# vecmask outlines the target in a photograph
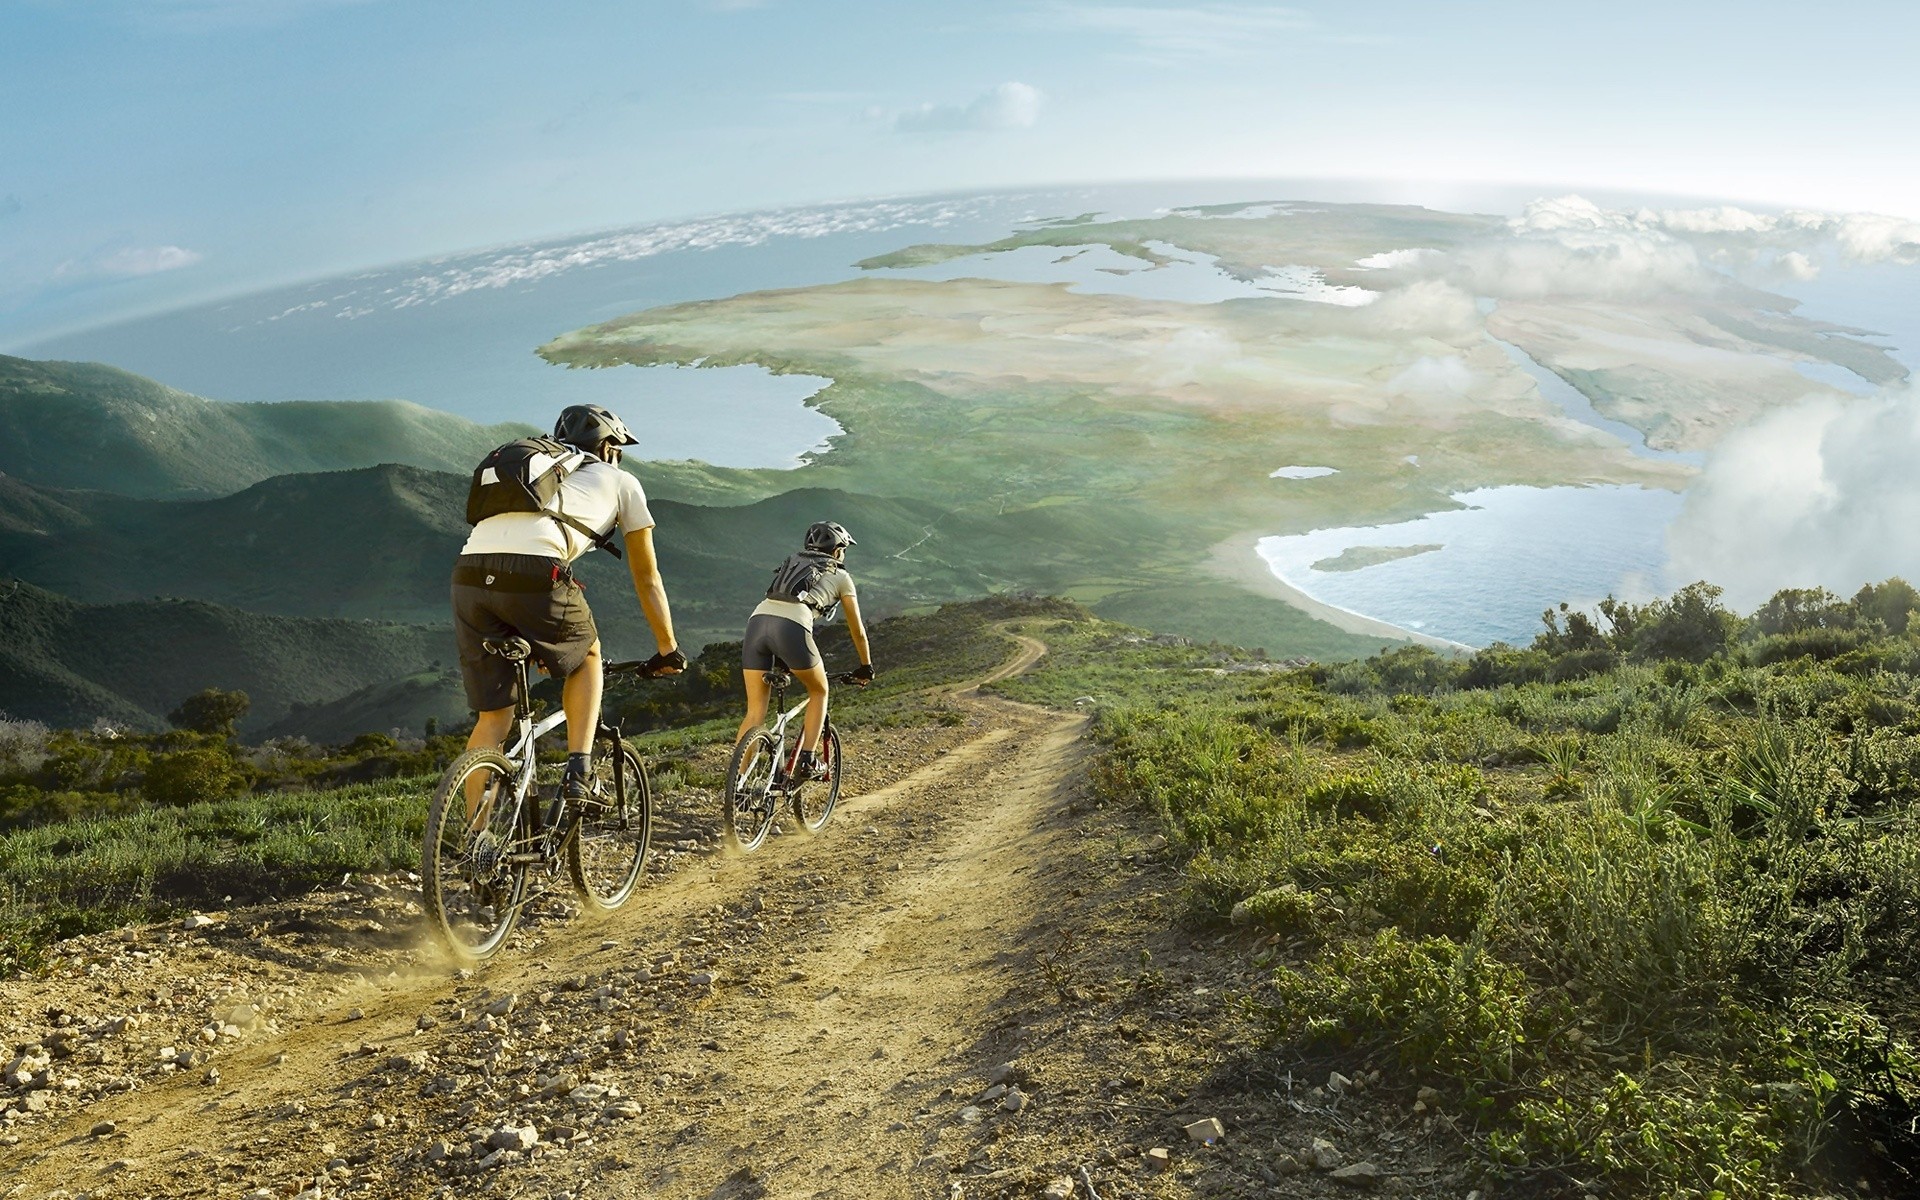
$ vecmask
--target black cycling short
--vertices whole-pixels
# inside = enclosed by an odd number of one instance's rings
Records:
[[[460,664],[469,706],[479,713],[512,707],[518,675],[514,664],[484,650],[482,642],[517,635],[531,643],[534,661],[560,679],[581,668],[597,640],[597,629],[580,587],[561,568],[560,560],[542,556],[511,554],[460,555],[454,569],[451,594]]]
[[[767,671],[773,669],[777,660],[791,670],[805,670],[819,665],[822,660],[811,629],[790,618],[769,614],[756,614],[749,619],[742,643],[742,668],[749,671]]]

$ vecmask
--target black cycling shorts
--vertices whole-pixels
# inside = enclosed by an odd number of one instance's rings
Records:
[[[805,670],[819,665],[822,660],[811,629],[789,618],[770,614],[756,614],[749,619],[742,642],[742,668],[748,671],[767,671],[773,669],[777,660],[791,670]]]
[[[516,665],[484,650],[482,642],[517,635],[531,643],[534,661],[556,678],[565,678],[583,665],[597,640],[597,630],[582,590],[570,577],[554,578],[560,560],[541,556],[510,554],[461,555],[454,568],[451,596],[460,664],[469,706],[478,713],[508,708],[515,704]]]

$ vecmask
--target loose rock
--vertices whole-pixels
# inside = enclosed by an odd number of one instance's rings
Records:
[[[1329,1178],[1353,1186],[1372,1186],[1381,1178],[1381,1170],[1371,1161],[1362,1161],[1330,1172]]]
[[[519,1127],[504,1127],[494,1130],[487,1139],[487,1145],[496,1150],[528,1151],[539,1142],[539,1137],[536,1129],[531,1125]]]
[[[1209,1143],[1224,1138],[1224,1127],[1218,1119],[1209,1117],[1194,1122],[1185,1126],[1185,1132],[1190,1141]]]
[[[1304,1158],[1318,1169],[1324,1171],[1330,1171],[1341,1166],[1344,1160],[1342,1154],[1333,1143],[1324,1138],[1314,1138]]]

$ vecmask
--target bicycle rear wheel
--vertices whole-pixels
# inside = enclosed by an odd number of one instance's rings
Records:
[[[424,908],[436,936],[456,958],[471,961],[488,959],[503,946],[518,920],[526,888],[526,865],[509,861],[514,845],[518,807],[513,800],[515,767],[504,755],[490,749],[475,749],[455,761],[440,778],[427,814],[421,869]],[[469,820],[469,790],[474,796],[473,813]]]
[[[565,845],[569,875],[586,911],[605,912],[619,908],[632,896],[645,866],[652,825],[651,792],[644,765],[636,751],[624,744],[616,755],[611,742],[604,742],[595,762],[593,796],[580,804]]]
[[[764,843],[774,823],[776,812],[774,781],[779,747],[771,735],[759,731],[737,744],[730,763],[723,803],[722,823],[728,843],[744,852],[751,852]]]
[[[841,744],[836,730],[829,719],[823,734],[818,760],[827,767],[827,779],[803,782],[793,790],[790,801],[794,817],[807,832],[814,833],[824,827],[834,810],[841,787],[842,761]]]

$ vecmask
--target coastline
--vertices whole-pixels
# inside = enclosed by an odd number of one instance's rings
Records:
[[[1471,652],[1475,647],[1417,632],[1320,601],[1275,576],[1257,550],[1257,542],[1267,534],[1259,532],[1238,533],[1211,547],[1201,567],[1211,575],[1254,593],[1280,601],[1351,634],[1415,643],[1443,652]]]

